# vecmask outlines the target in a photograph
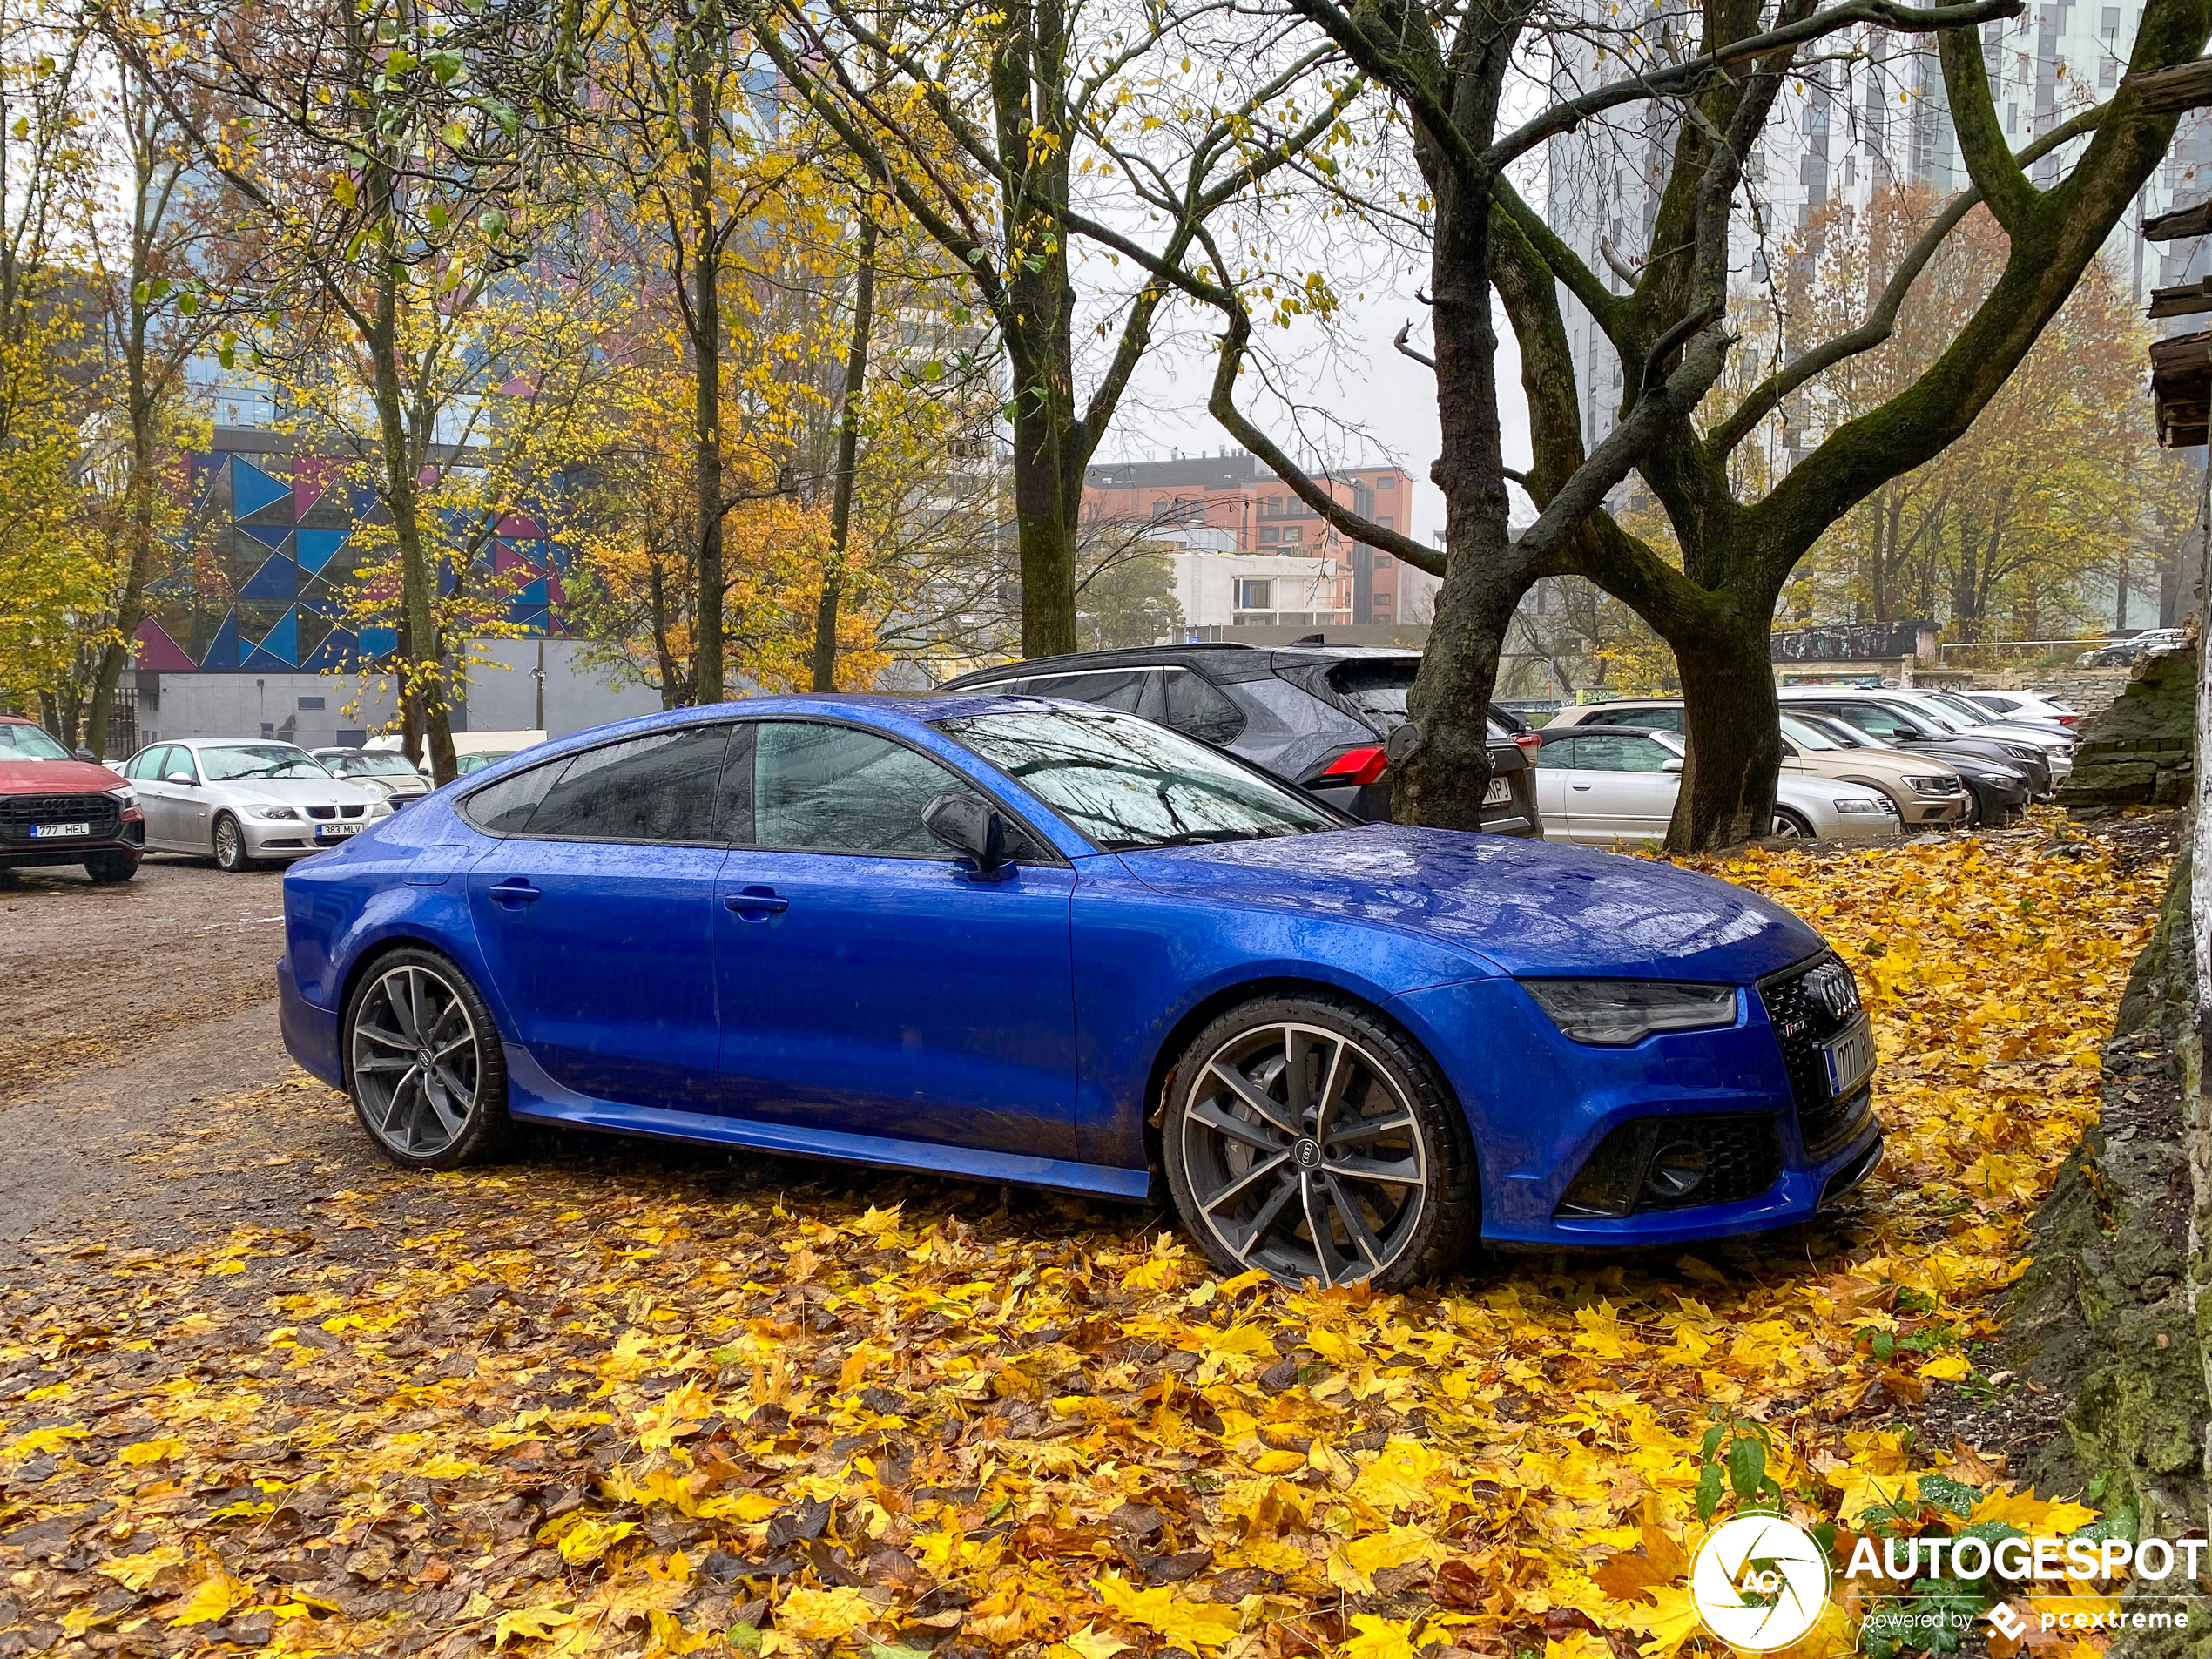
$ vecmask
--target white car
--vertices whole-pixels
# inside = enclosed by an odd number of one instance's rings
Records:
[[[292,860],[343,841],[395,810],[383,792],[334,778],[310,752],[291,743],[266,739],[212,739],[150,744],[125,765],[122,773],[136,789],[145,818],[147,850],[212,855],[225,871],[246,871],[260,860]]]
[[[2035,745],[2046,753],[2054,783],[2070,775],[2076,735],[2063,726],[2033,719],[2014,719],[1994,715],[1955,693],[1916,688],[1889,693],[1892,698],[1926,712],[1959,734]]]
[[[1683,738],[1673,732],[1609,727],[1570,726],[1543,731],[1536,759],[1537,803],[1547,840],[1599,846],[1663,839],[1674,810],[1686,754]],[[1773,835],[1794,838],[1884,840],[1899,834],[1899,816],[1887,798],[1866,786],[1785,773],[1777,779]]]
[[[314,750],[314,756],[334,776],[357,782],[384,793],[397,809],[431,792],[432,783],[412,765],[403,754],[388,751],[370,751],[354,748],[334,747]]]
[[[2021,719],[2047,722],[2072,729],[2083,718],[2080,711],[2063,703],[2031,691],[2008,689],[1995,691],[1975,691],[1959,693],[1966,699],[1987,711],[1994,718],[2001,719]]]

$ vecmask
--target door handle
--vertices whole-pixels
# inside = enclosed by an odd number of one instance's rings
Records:
[[[1595,786],[1588,785],[1573,785],[1568,787],[1574,791],[1580,792],[1588,792]]]
[[[506,906],[535,901],[542,896],[541,891],[523,879],[512,878],[495,885],[489,889],[489,896],[496,901]]]
[[[785,912],[789,908],[790,900],[774,894],[772,888],[757,886],[724,895],[724,902],[726,908],[750,920],[765,920],[767,915]]]

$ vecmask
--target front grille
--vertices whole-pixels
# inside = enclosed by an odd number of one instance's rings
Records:
[[[1665,1199],[1646,1193],[1639,1209],[1662,1209],[1739,1201],[1758,1197],[1772,1187],[1780,1174],[1780,1155],[1771,1116],[1712,1116],[1666,1119],[1656,1139],[1655,1158],[1662,1158],[1676,1145],[1688,1145],[1704,1157],[1706,1169],[1704,1179],[1685,1196]]]
[[[366,807],[359,804],[335,806],[312,806],[304,809],[309,818],[320,820],[329,820],[336,819],[359,819],[366,813]]]
[[[115,840],[120,826],[121,803],[104,793],[32,796],[0,796],[0,839],[12,844],[33,844],[32,826],[61,822],[84,822],[91,830],[84,841]]]
[[[1825,952],[1759,981],[1757,987],[1778,1042],[1790,1080],[1807,1154],[1816,1159],[1844,1143],[1858,1130],[1871,1110],[1871,1086],[1863,1086],[1841,1099],[1831,1096],[1823,1045],[1858,1018],[1862,1010],[1855,980],[1848,966],[1831,952]]]

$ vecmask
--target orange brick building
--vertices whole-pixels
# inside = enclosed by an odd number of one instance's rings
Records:
[[[1165,529],[1204,529],[1231,533],[1238,552],[1333,558],[1351,577],[1350,609],[1354,624],[1399,623],[1408,596],[1399,560],[1339,534],[1255,456],[1242,451],[1212,455],[1091,466],[1082,495],[1084,522],[1155,523]],[[1400,468],[1356,466],[1312,476],[1335,500],[1384,527],[1410,534],[1413,479]]]

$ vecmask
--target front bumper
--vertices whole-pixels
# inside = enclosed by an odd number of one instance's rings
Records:
[[[1444,1067],[1466,1111],[1475,1147],[1480,1190],[1482,1238],[1494,1244],[1547,1248],[1641,1249],[1783,1228],[1807,1221],[1872,1171],[1879,1157],[1883,1130],[1871,1103],[1850,1127],[1801,1115],[1783,1049],[1759,990],[1744,988],[1733,1026],[1660,1035],[1620,1049],[1572,1042],[1512,980],[1491,980],[1409,992],[1387,1004]],[[1686,1139],[1708,1124],[1755,1123],[1770,1131],[1777,1172],[1770,1184],[1732,1201],[1644,1208],[1622,1217],[1561,1214],[1571,1187],[1615,1130],[1649,1119],[1680,1124]],[[1810,1151],[1804,1124],[1827,1143]]]
[[[1874,813],[1827,813],[1824,821],[1815,824],[1815,834],[1825,839],[1878,841],[1894,839],[1902,830],[1898,813],[1892,810]]]
[[[110,833],[47,841],[10,839],[0,841],[0,868],[52,867],[83,864],[90,855],[119,851],[136,860],[144,855],[145,820],[134,807]]]
[[[331,847],[342,846],[378,822],[382,817],[346,820],[360,826],[351,833],[326,838],[318,833],[321,821],[310,819],[293,820],[272,820],[240,815],[239,821],[246,840],[247,856],[255,860],[298,859]]]
[[[1899,802],[1901,820],[1904,825],[1917,827],[1936,826],[1959,822],[1967,815],[1969,798],[1967,791],[1963,787],[1958,794],[1936,797],[1905,795]]]

